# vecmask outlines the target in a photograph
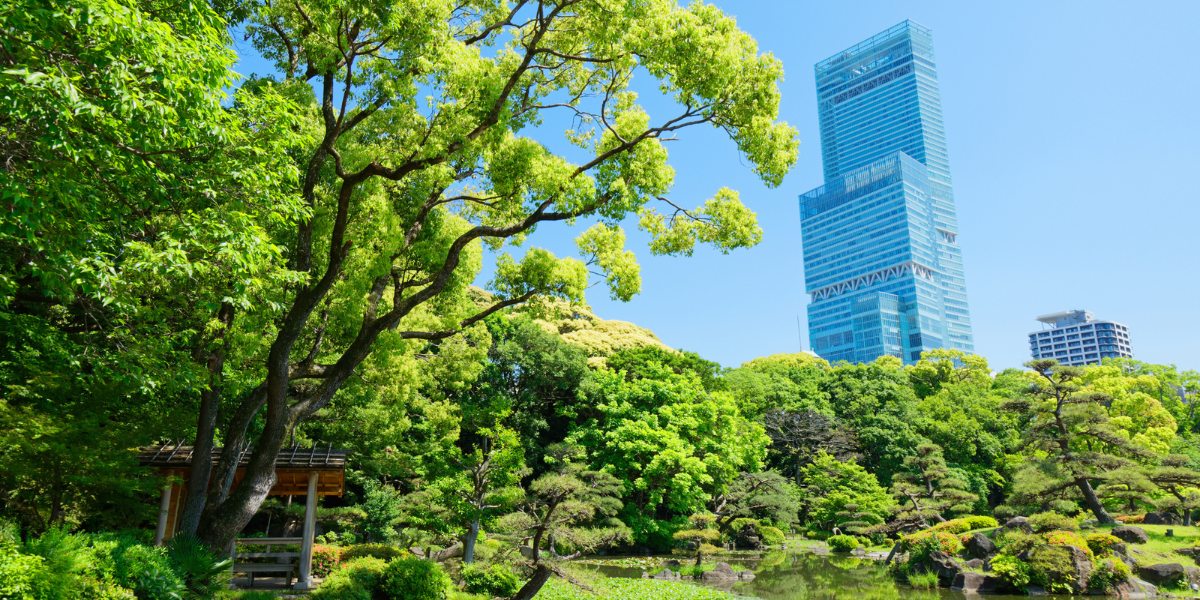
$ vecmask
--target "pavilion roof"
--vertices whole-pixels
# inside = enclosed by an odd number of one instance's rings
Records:
[[[298,444],[282,448],[275,458],[275,469],[336,470],[344,470],[348,450],[332,448],[331,443],[323,447],[314,443],[311,447],[303,447]],[[174,444],[140,447],[138,457],[141,466],[162,467],[183,467],[190,466],[195,457],[194,446],[180,444]],[[253,449],[247,445],[239,451],[239,467],[246,467]],[[214,465],[218,461],[223,451],[222,447],[213,448],[210,459]]]

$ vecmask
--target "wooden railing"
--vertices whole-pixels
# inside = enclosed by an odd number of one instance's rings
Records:
[[[241,538],[236,540],[231,556],[234,562],[232,569],[233,573],[244,573],[248,575],[249,585],[253,586],[255,573],[287,573],[287,586],[291,588],[293,575],[297,574],[300,565],[298,560],[292,561],[301,557],[301,552],[271,552],[271,546],[288,546],[303,545],[304,538],[278,538]],[[238,546],[266,546],[266,552],[237,552]],[[239,559],[259,559],[262,558],[276,558],[276,563],[257,563],[239,562]]]

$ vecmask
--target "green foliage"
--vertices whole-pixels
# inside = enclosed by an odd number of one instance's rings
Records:
[[[16,545],[10,542],[0,543],[0,598],[16,600],[35,600],[40,594],[42,586],[48,582],[49,573],[45,566],[44,559],[40,556],[24,554],[18,551]]]
[[[613,578],[607,579],[591,584],[596,593],[590,593],[563,580],[555,578],[547,582],[537,596],[538,600],[592,600],[601,598],[608,600],[730,600],[733,596],[728,593],[683,582]]]
[[[991,558],[990,563],[993,574],[1006,582],[1015,588],[1020,589],[1029,584],[1031,580],[1031,570],[1030,565],[1011,554],[1002,554]]]
[[[860,543],[857,537],[846,535],[835,535],[828,538],[826,542],[831,549],[837,552],[848,552],[859,547]]]
[[[370,541],[379,542],[386,542],[392,540],[396,535],[395,526],[401,515],[401,499],[395,489],[374,479],[367,479],[363,482],[364,492],[364,502],[359,506],[366,514],[359,526]]]
[[[1096,557],[1108,556],[1112,551],[1113,545],[1123,543],[1121,539],[1106,533],[1094,533],[1086,536],[1086,544]]]
[[[1078,531],[1079,525],[1076,519],[1058,513],[1050,512],[1044,512],[1031,515],[1028,519],[1028,523],[1035,532],[1040,533],[1055,531]]]
[[[606,357],[606,367],[611,370],[624,372],[629,380],[647,377],[655,377],[661,370],[648,367],[652,362],[679,375],[691,374],[699,378],[701,384],[706,391],[713,392],[726,389],[725,383],[721,376],[724,369],[717,363],[703,359],[696,352],[672,351],[654,345],[620,350]]]
[[[892,504],[892,499],[871,473],[852,461],[842,461],[822,452],[813,463],[804,468],[801,476],[804,483],[804,501],[810,522],[828,529],[851,518],[838,516],[845,512],[847,507],[853,505],[857,513],[865,516],[854,520],[877,523],[882,522]]]
[[[995,519],[987,516],[968,516],[949,520],[933,525],[930,529],[937,531],[944,531],[954,534],[961,534],[973,530],[991,527],[995,527],[998,525]]]
[[[312,574],[317,577],[326,578],[342,561],[347,548],[318,544],[314,544],[312,551]]]
[[[786,537],[783,531],[778,528],[770,526],[759,526],[757,530],[763,543],[767,545],[776,546],[785,543]]]
[[[1027,559],[1029,571],[1030,582],[1040,585],[1051,593],[1063,593],[1070,594],[1073,590],[1071,584],[1075,582],[1075,572],[1071,562],[1071,552],[1064,547],[1051,545],[1040,545],[1030,551]]]
[[[1109,592],[1115,589],[1116,585],[1127,580],[1131,574],[1131,570],[1122,560],[1108,556],[1095,561],[1088,580],[1088,588],[1105,592]]]
[[[399,558],[388,563],[383,572],[380,589],[387,600],[445,600],[453,583],[438,564],[413,557],[414,558]]]
[[[952,556],[962,549],[962,545],[960,541],[955,535],[945,531],[939,531],[930,529],[901,537],[899,542],[902,550],[908,553],[910,562],[914,564],[925,562],[932,552],[939,551]]]
[[[199,600],[211,598],[220,590],[227,589],[230,578],[229,570],[232,564],[231,558],[219,556],[206,546],[194,535],[183,532],[177,532],[166,545],[167,556],[174,569],[181,575],[190,597]],[[314,575],[316,571],[316,554],[314,550]]]
[[[387,562],[381,558],[366,557],[348,560],[333,571],[311,596],[315,600],[374,600],[381,586]]]
[[[971,516],[962,517],[961,520],[965,521],[969,527],[968,531],[972,530],[997,527],[998,523],[996,519],[988,516],[973,515]]]
[[[1053,531],[1043,534],[1048,544],[1060,546],[1073,546],[1079,549],[1088,555],[1089,559],[1094,559],[1094,554],[1087,542],[1080,536],[1074,532],[1066,531]]]
[[[489,597],[509,597],[515,594],[521,583],[511,569],[503,565],[495,564],[486,566],[478,564],[471,564],[463,567],[461,574],[467,592],[477,594],[483,594]]]
[[[341,556],[341,561],[345,562],[365,557],[377,558],[385,561],[390,561],[394,559],[408,556],[408,552],[400,548],[385,544],[357,544],[344,549]]]
[[[935,589],[939,586],[939,578],[937,574],[933,572],[920,572],[922,573],[910,574],[908,578],[909,583],[913,588],[926,590]]]
[[[1019,529],[1006,531],[997,537],[994,541],[1002,553],[1015,556],[1032,549],[1043,542],[1043,538],[1038,535],[1025,532]]]

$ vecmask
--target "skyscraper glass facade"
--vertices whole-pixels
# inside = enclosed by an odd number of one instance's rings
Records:
[[[800,196],[806,291],[813,297],[807,311],[812,350],[830,361],[868,362],[882,355],[894,355],[912,364],[924,350],[942,347],[974,352],[944,132],[930,29],[907,21],[815,65],[825,185]]]

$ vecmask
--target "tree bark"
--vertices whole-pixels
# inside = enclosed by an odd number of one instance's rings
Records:
[[[474,552],[480,528],[480,519],[477,517],[470,522],[468,531],[464,537],[463,542],[463,565],[472,564],[474,560]]]
[[[512,598],[511,600],[532,600],[549,579],[553,573],[551,570],[544,565],[538,565],[535,570],[533,575],[530,580],[525,583]]]
[[[1085,478],[1077,478],[1076,483],[1082,494],[1090,509],[1096,517],[1099,523],[1104,524],[1116,524],[1115,519],[1109,515],[1099,500],[1088,480]]]
[[[215,435],[221,398],[223,366],[228,352],[227,344],[223,343],[207,357],[207,367],[209,378],[208,387],[201,392],[201,402],[192,462],[179,529],[181,533],[193,534],[197,532],[206,503],[208,489],[213,466],[211,458],[215,442]],[[233,320],[234,310],[232,305],[224,302],[218,312],[217,319],[223,325],[219,337],[225,339]]]

